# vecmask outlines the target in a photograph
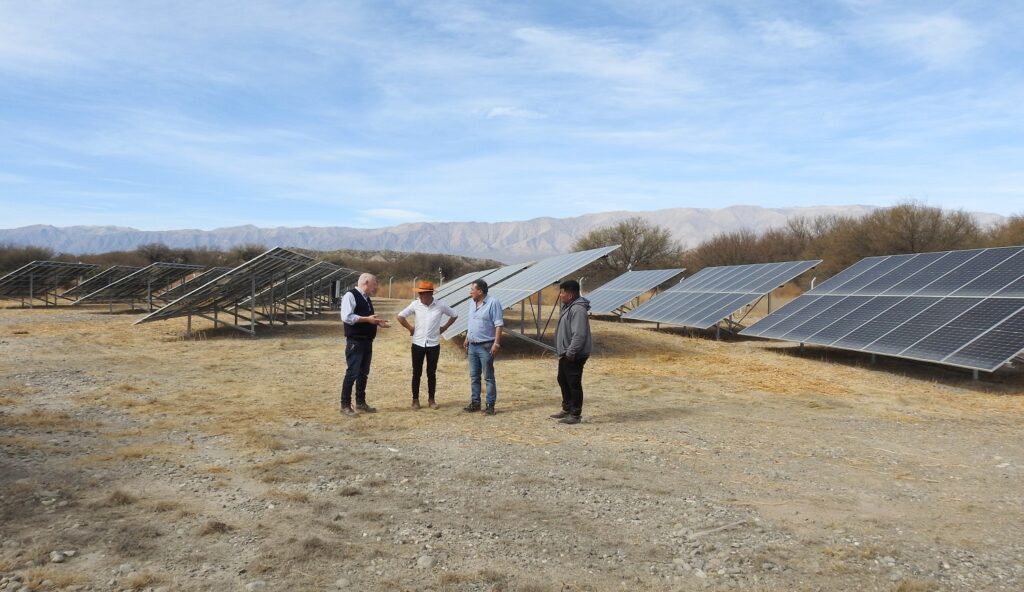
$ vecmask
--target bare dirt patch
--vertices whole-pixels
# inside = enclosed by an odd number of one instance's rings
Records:
[[[597,352],[586,368],[584,424],[566,427],[546,418],[559,404],[553,357],[508,338],[497,365],[499,396],[497,416],[462,413],[468,390],[462,349],[446,342],[440,361],[438,409],[410,410],[408,336],[399,329],[384,330],[375,346],[369,399],[381,412],[349,420],[338,415],[338,391],[344,368],[340,323],[332,316],[262,332],[257,340],[211,329],[184,340],[184,320],[131,327],[130,316],[65,308],[0,311],[0,588],[222,590],[270,587],[294,590],[864,590],[1021,590],[1024,583],[1024,375],[1015,369],[975,383],[963,372],[885,359],[872,366],[860,355],[769,342],[729,339],[616,321],[594,321]],[[391,314],[400,303],[381,302],[377,308]]]

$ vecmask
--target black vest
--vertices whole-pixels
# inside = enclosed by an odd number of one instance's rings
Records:
[[[377,325],[369,323],[360,323],[352,324],[344,323],[344,332],[346,337],[364,338],[370,340],[375,338],[377,331]],[[374,315],[373,307],[368,297],[365,296],[355,288],[348,291],[354,296],[355,302],[354,314],[363,317]]]

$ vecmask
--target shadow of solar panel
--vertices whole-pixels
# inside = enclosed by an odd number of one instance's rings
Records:
[[[664,283],[683,272],[683,268],[677,269],[645,270],[631,270],[585,294],[591,306],[590,314],[611,314],[634,299]]]
[[[702,270],[626,314],[622,318],[709,329],[744,307],[751,304],[782,285],[817,265],[820,260],[712,267]]]
[[[487,278],[489,285],[488,297],[495,298],[500,302],[503,308],[509,308],[528,298],[535,293],[617,249],[619,244],[585,251],[571,253],[541,260],[502,280],[494,282]],[[467,330],[468,325],[468,305],[466,310],[462,311],[456,322],[443,334],[447,340]]]
[[[743,331],[742,334],[816,344],[989,371],[995,370],[1024,350],[1024,332],[1021,328],[1024,305],[1024,247],[1019,246],[866,258]]]

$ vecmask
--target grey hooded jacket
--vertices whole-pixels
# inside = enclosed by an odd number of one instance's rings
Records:
[[[590,302],[585,298],[580,296],[568,304],[562,304],[555,336],[556,352],[559,357],[564,356],[570,359],[589,357],[592,351],[592,339],[589,321]]]

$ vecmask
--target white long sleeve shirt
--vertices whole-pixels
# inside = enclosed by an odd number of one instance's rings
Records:
[[[415,315],[414,331],[412,337],[412,343],[421,347],[432,347],[440,344],[440,328],[443,315],[454,319],[458,317],[457,313],[449,306],[435,299],[428,307],[417,298],[397,315],[402,318],[407,318],[411,315]]]

